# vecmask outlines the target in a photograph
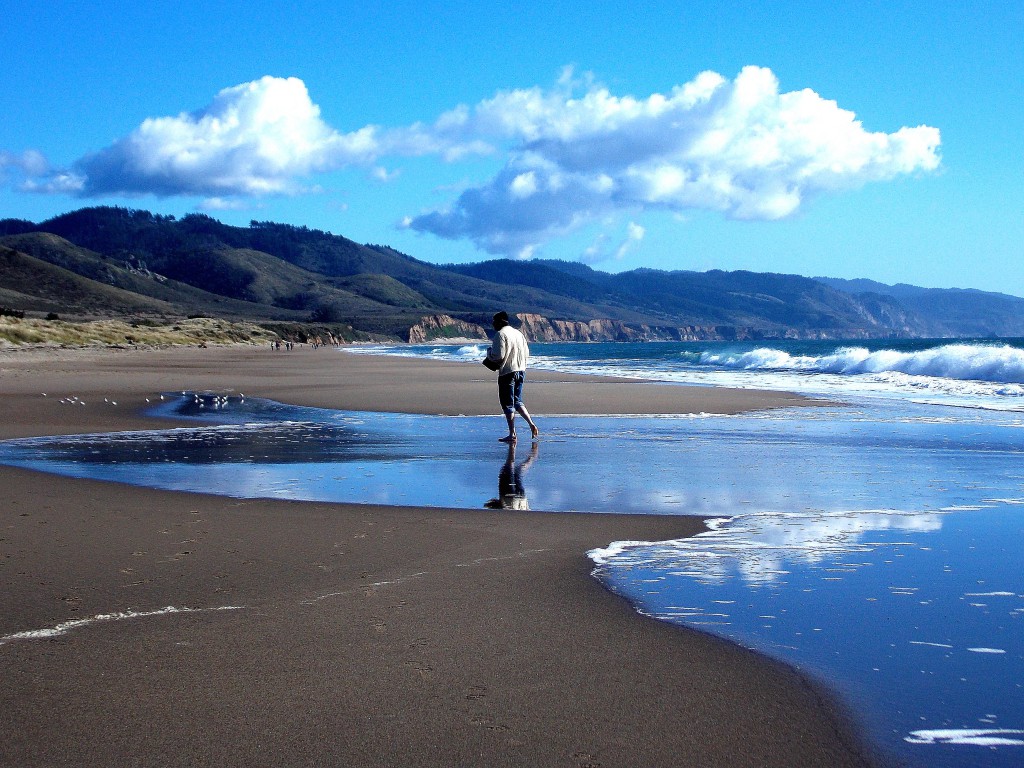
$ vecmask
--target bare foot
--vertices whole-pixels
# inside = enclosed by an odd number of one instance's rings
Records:
[[[539,435],[539,430],[536,426],[536,425],[531,424],[532,437],[534,440],[538,439]]]
[[[517,436],[514,434],[499,439],[499,442],[508,443],[515,443],[517,440]]]

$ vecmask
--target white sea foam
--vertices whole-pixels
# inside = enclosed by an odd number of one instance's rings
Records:
[[[895,373],[914,377],[985,382],[1006,385],[1004,394],[1024,395],[1024,363],[1024,350],[1007,344],[983,343],[955,343],[914,351],[902,351],[890,349],[872,350],[858,346],[840,347],[827,354],[817,355],[793,354],[782,349],[766,347],[745,351],[703,351],[696,359],[695,365],[738,370],[834,374],[846,376]],[[365,345],[348,348],[349,352],[360,354],[379,354],[447,359],[479,359],[486,350],[486,343],[477,344],[420,346]],[[669,368],[655,360],[608,359],[604,360],[587,360],[538,355],[535,359],[551,367],[635,376],[650,372],[650,366]]]
[[[610,543],[607,547],[591,549],[587,554],[590,559],[598,566],[608,563],[615,558],[630,549],[638,547],[650,546],[653,542],[639,541],[618,541]]]
[[[454,356],[458,358],[465,358],[480,359],[485,353],[488,345],[480,344],[478,345],[465,345],[460,347],[455,351]]]
[[[736,350],[670,353],[639,358],[589,356],[588,345],[579,344],[560,355],[549,355],[542,346],[530,360],[533,368],[582,374],[634,378],[688,384],[795,391],[813,395],[847,397],[860,395],[894,397],[927,404],[1013,411],[1024,409],[1024,350],[1007,344],[981,343],[948,344],[918,351],[872,350],[859,346],[839,347],[826,354],[797,354],[787,351],[783,348],[767,347],[744,351]],[[375,345],[351,350],[366,354],[381,354],[476,362],[483,356],[486,345],[444,345],[409,347]]]
[[[910,744],[942,744],[993,747],[991,746],[1024,746],[1024,730],[1018,729],[937,729],[933,730],[919,730],[913,731],[903,739]]]
[[[64,635],[73,630],[99,623],[120,621],[179,613],[190,613],[231,610],[241,610],[243,606],[222,606],[210,608],[195,608],[168,606],[164,608],[148,611],[127,611],[96,615],[91,617],[63,622],[48,628],[20,632],[0,637],[0,645],[19,640],[30,640],[47,639]]]
[[[764,348],[743,352],[704,352],[699,364],[721,372],[719,377],[708,376],[708,383],[729,385],[728,375],[750,377],[747,385],[829,395],[866,395],[897,396],[924,404],[1020,411],[1024,390],[1024,350],[1007,345],[971,344],[952,344],[919,351],[869,350],[863,347],[844,347],[823,355],[800,355],[774,348]]]
[[[841,557],[854,552],[870,551],[881,546],[900,547],[902,542],[879,543],[863,540],[868,532],[895,530],[918,532],[937,531],[941,526],[941,513],[892,510],[858,510],[845,512],[788,512],[768,511],[740,515],[724,520],[716,520],[714,527],[693,537],[659,542],[620,541],[611,543],[608,547],[592,550],[587,554],[598,568],[613,561],[617,567],[640,566],[656,563],[659,568],[684,571],[704,583],[724,583],[734,572],[751,584],[771,584],[787,573],[784,563],[791,560],[815,566],[828,558]],[[913,595],[915,588],[891,587],[898,592]]]
[[[791,370],[805,372],[853,375],[895,372],[911,375],[960,380],[973,380],[1009,384],[1024,384],[1024,351],[1008,345],[970,344],[950,344],[929,349],[909,352],[890,350],[871,351],[863,347],[842,347],[827,355],[794,355],[778,349],[765,348],[739,353],[702,353],[701,360],[704,364],[743,369]]]

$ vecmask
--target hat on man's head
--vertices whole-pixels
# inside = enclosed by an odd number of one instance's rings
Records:
[[[494,315],[492,321],[493,325],[497,330],[504,326],[509,325],[509,317],[507,311],[500,311]]]

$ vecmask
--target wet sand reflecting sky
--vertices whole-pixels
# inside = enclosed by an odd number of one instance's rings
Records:
[[[505,432],[501,417],[447,417],[337,412],[235,398],[222,402],[189,394],[160,407],[192,422],[183,429],[9,441],[0,445],[0,462],[65,474],[164,488],[240,496],[484,509],[681,514],[723,518],[705,535],[675,542],[619,543],[593,553],[599,578],[649,615],[711,631],[793,663],[837,689],[860,716],[877,742],[912,763],[932,765],[1018,765],[1024,753],[1024,667],[1024,586],[1019,551],[1024,525],[1024,421],[1014,414],[897,404],[800,409],[731,417],[550,417],[541,419],[542,441],[522,440],[512,451],[496,440]]]

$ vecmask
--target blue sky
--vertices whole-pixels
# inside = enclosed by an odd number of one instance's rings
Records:
[[[434,263],[533,256],[585,261],[600,269],[747,269],[1024,293],[1024,4],[1017,2],[527,3],[503,10],[472,2],[371,4],[342,2],[181,2],[157,9],[135,2],[23,4],[0,0],[4,44],[0,54],[0,216],[40,220],[86,205],[120,205],[178,215],[200,210],[232,225],[267,219],[325,229],[361,242],[387,244]]]

